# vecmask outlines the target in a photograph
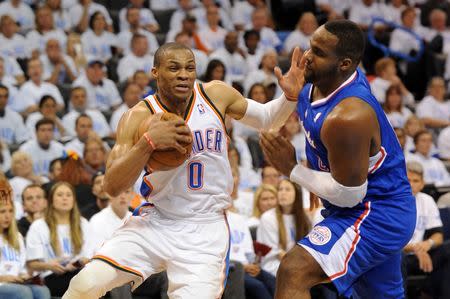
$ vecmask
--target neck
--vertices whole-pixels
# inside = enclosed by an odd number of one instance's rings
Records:
[[[50,145],[51,144],[46,144],[39,142],[38,141],[39,146],[43,149],[45,150],[49,149]]]
[[[189,100],[192,95],[192,94],[188,97],[185,99],[181,100],[172,98],[168,95],[164,95],[159,91],[158,90],[157,95],[159,98],[168,109],[172,112],[177,114],[181,116],[185,115],[186,110]]]
[[[104,31],[101,29],[94,29],[94,33],[97,35],[102,35],[100,34]]]
[[[28,213],[26,217],[31,224],[34,220],[35,220],[39,219],[43,217],[42,213],[38,212],[34,213]]]
[[[316,94],[316,98],[318,99],[327,97],[346,81],[353,73],[354,72],[350,72],[352,73],[344,74],[337,79],[333,78],[330,78],[330,80],[325,80],[314,85],[316,88],[315,92]]]
[[[65,212],[67,211],[61,212],[63,211],[58,211],[54,210],[54,216],[58,224],[70,224],[70,212]]]
[[[36,77],[31,79],[34,84],[36,85],[40,85],[41,83],[41,81],[39,77]]]
[[[112,205],[111,204],[111,208],[116,215],[121,219],[123,219],[126,215],[128,211],[128,210],[121,209]]]
[[[293,206],[293,204],[285,206],[281,206],[281,208],[282,214],[287,215],[292,214]]]

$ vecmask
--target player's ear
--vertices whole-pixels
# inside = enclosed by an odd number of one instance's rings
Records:
[[[151,72],[153,79],[157,79],[158,73],[158,71],[156,67],[152,67]]]
[[[353,63],[352,59],[348,58],[345,58],[341,61],[340,66],[341,71],[346,72],[352,67]]]

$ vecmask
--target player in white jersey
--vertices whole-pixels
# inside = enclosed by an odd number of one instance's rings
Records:
[[[183,153],[187,151],[181,146],[192,141],[192,153],[185,163],[173,170],[154,172],[145,176],[141,191],[144,196],[151,199],[152,203],[143,208],[140,216],[132,216],[96,253],[93,259],[72,281],[69,288],[63,298],[98,298],[111,289],[130,282],[133,289],[152,274],[167,270],[169,282],[168,294],[170,298],[192,298],[201,299],[220,298],[224,287],[227,270],[229,236],[225,212],[231,201],[230,194],[233,182],[227,155],[227,138],[223,120],[226,114],[256,128],[279,129],[296,106],[296,95],[289,86],[301,86],[299,48],[294,51],[291,70],[283,77],[280,69],[276,71],[280,84],[287,93],[265,105],[245,98],[234,89],[222,82],[215,81],[205,84],[195,83],[196,69],[194,55],[187,46],[169,42],[156,51],[152,73],[157,82],[157,92],[139,103],[125,113],[119,124],[116,143],[108,158],[104,187],[113,197],[133,185],[155,149],[159,150],[174,148]],[[134,136],[142,121],[152,114],[156,114],[152,119],[147,132],[134,145]],[[170,111],[181,116],[186,120],[160,121],[160,112]]]

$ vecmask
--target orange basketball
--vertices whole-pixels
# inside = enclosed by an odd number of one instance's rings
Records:
[[[153,171],[169,170],[177,167],[184,163],[184,162],[190,155],[192,148],[192,143],[183,144],[184,148],[188,151],[184,154],[180,153],[177,149],[155,150],[151,155],[147,163],[147,167]],[[137,131],[134,139],[136,143],[148,129],[150,120],[152,119],[153,115],[142,121]],[[161,116],[161,120],[168,121],[176,119],[182,119],[181,117],[175,114],[166,112]]]

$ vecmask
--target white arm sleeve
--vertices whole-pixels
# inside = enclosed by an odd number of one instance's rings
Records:
[[[304,187],[321,198],[322,198],[339,207],[353,207],[362,201],[366,194],[368,184],[367,180],[360,186],[348,187],[341,184],[332,177],[331,173],[312,170],[298,163],[293,169],[290,175],[290,180]]]
[[[283,126],[285,122],[292,113],[297,105],[297,101],[288,101],[283,93],[279,98],[273,100],[265,104],[261,104],[251,99],[246,99],[248,104],[246,112],[244,116],[239,121],[254,128],[267,130],[270,129],[279,130]]]

